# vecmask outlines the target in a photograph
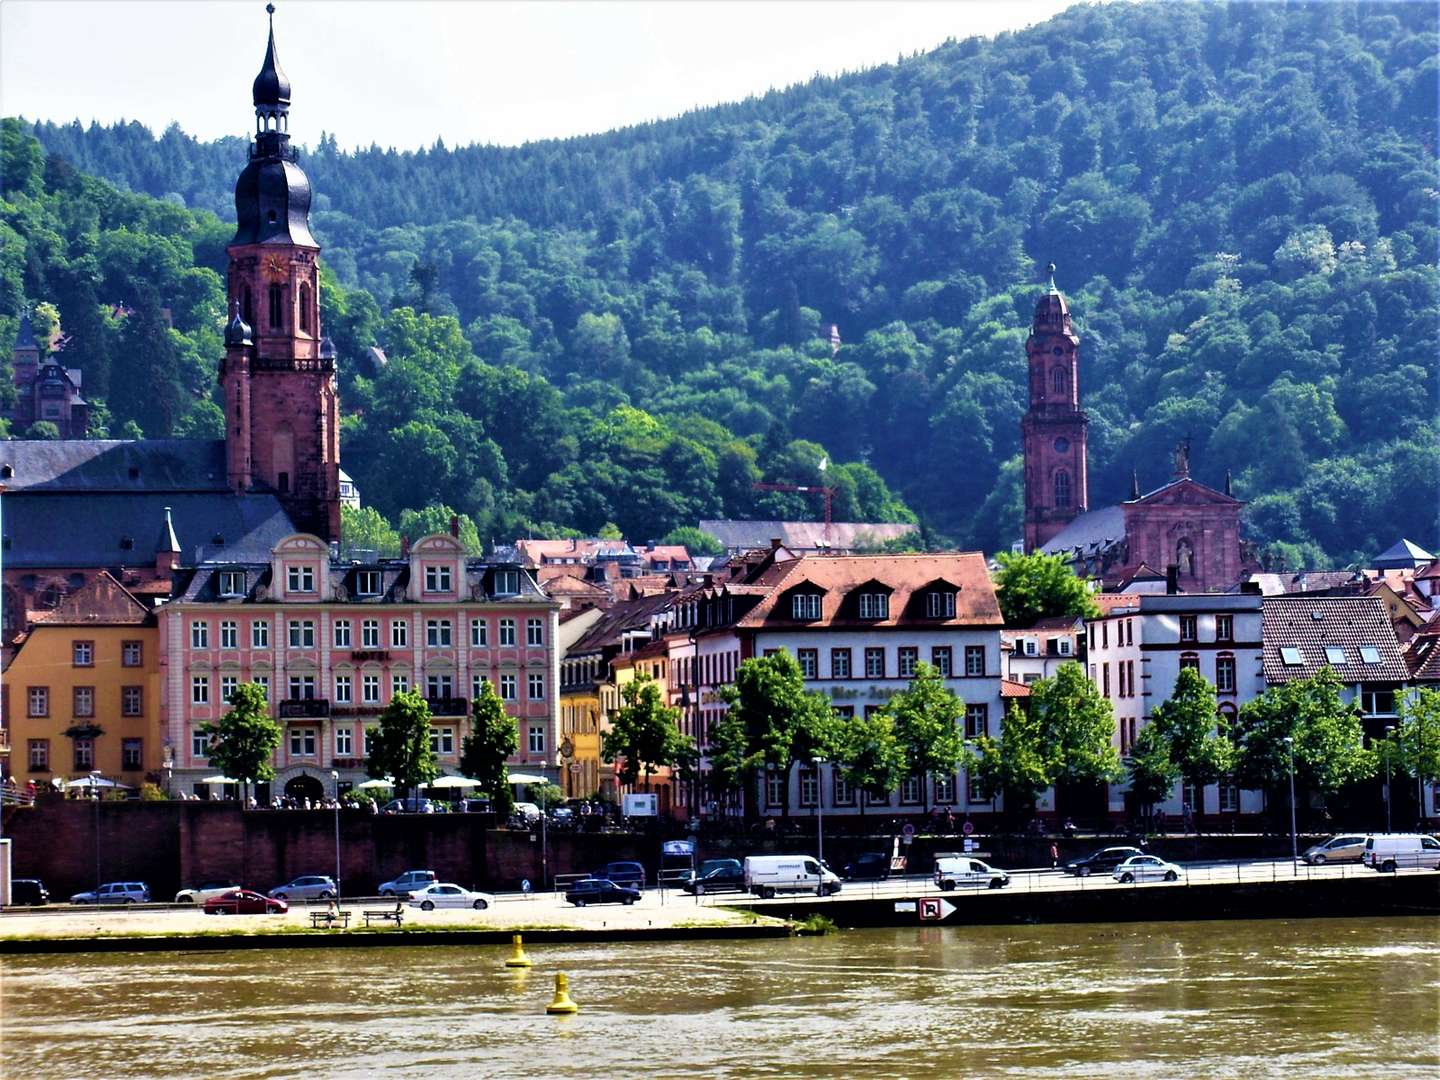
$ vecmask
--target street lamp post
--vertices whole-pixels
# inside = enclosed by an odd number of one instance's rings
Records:
[[[1296,805],[1294,777],[1293,737],[1287,736],[1283,740],[1287,748],[1289,767],[1290,810],[1292,847],[1292,872],[1298,877],[1298,849],[1296,819]]]
[[[96,903],[100,903],[101,875],[101,857],[99,780],[102,774],[97,770],[93,770],[89,773],[91,781],[91,793],[94,805],[95,874],[96,886]]]
[[[335,865],[335,873],[336,899],[339,900],[341,892],[341,865],[340,842],[340,804],[338,786],[339,777],[337,771],[332,770],[330,774],[332,778],[335,802],[334,815]]]
[[[825,761],[822,757],[817,756],[812,759],[816,774],[817,845],[817,858],[822,867],[821,880],[821,886],[823,889],[823,867],[824,863],[823,854],[823,785],[821,777],[821,767]]]
[[[1392,829],[1391,771],[1391,758],[1392,744],[1391,737],[1395,729],[1394,725],[1385,727],[1385,763],[1386,769],[1385,792],[1386,814],[1386,832],[1390,833]]]

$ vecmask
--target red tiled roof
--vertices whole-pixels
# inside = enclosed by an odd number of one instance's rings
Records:
[[[1338,596],[1309,596],[1302,594],[1264,598],[1262,605],[1263,670],[1267,683],[1276,684],[1314,675],[1323,667],[1332,666],[1345,682],[1403,682],[1410,676],[1384,602],[1378,597]],[[1332,663],[1326,653],[1326,647],[1342,649],[1343,663]],[[1360,649],[1375,648],[1376,660],[1366,663]],[[1285,663],[1285,649],[1293,649],[1298,663]]]
[[[1000,698],[1023,698],[1031,696],[1031,690],[1030,686],[1022,682],[1002,678],[1000,688]]]
[[[1103,615],[1108,615],[1117,609],[1130,608],[1138,609],[1141,594],[1103,593],[1092,594],[1092,599]]]
[[[66,597],[55,609],[33,615],[32,622],[36,624],[59,625],[137,625],[145,623],[150,617],[150,610],[132,595],[108,572],[101,570],[86,584]]]
[[[984,556],[976,552],[961,553],[848,556],[808,555],[784,566],[784,571],[767,596],[738,621],[739,626],[750,628],[781,625],[858,625],[877,627],[904,625],[951,626],[1000,626],[1003,621]],[[858,619],[852,594],[871,581],[890,589],[887,619]],[[820,620],[795,622],[783,599],[799,586],[808,584],[822,591]],[[921,594],[940,581],[956,590],[955,617],[948,619],[927,619]]]

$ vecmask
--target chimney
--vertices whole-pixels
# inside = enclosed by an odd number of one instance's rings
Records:
[[[770,540],[771,550],[774,551],[779,549],[782,545],[782,539],[777,537],[772,537]]]
[[[458,515],[452,514],[450,518],[449,529],[451,536],[458,539],[460,528]]]
[[[408,537],[403,536],[401,537],[400,552],[401,558],[408,558],[410,551],[410,541]]]
[[[1172,563],[1167,566],[1166,579],[1166,591],[1167,595],[1174,595],[1179,593],[1179,584],[1178,582],[1179,570],[1178,564]]]

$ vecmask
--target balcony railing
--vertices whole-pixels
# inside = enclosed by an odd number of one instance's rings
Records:
[[[330,716],[330,702],[326,699],[285,699],[279,703],[279,715],[281,719],[297,719],[324,718]]]
[[[463,697],[439,696],[426,696],[426,702],[432,714],[436,716],[465,716],[468,712],[468,699]]]

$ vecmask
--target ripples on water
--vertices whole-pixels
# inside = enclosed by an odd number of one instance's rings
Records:
[[[502,969],[506,949],[439,947],[0,959],[0,1075],[7,1077],[366,1077],[396,1072],[410,1077],[670,1075],[928,1077],[1050,1075],[1113,1077],[1440,1075],[1440,920],[1422,918],[878,930],[786,941],[530,947],[537,968],[526,974]],[[568,971],[581,1014],[564,1020],[544,1016],[556,970]]]

